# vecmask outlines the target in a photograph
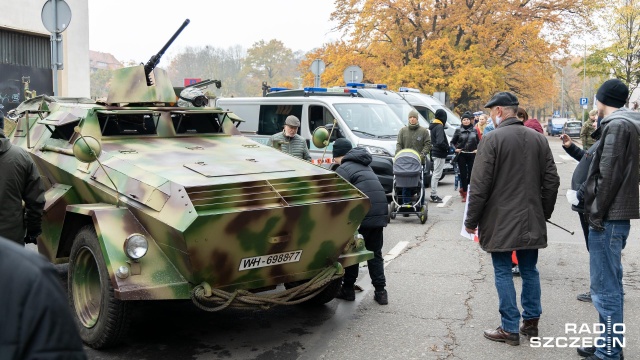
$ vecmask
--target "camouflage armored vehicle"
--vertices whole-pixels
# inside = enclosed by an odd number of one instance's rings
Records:
[[[10,137],[13,145],[26,148],[36,163],[46,187],[46,201],[42,234],[38,237],[37,250],[54,263],[69,263],[68,290],[70,304],[84,342],[93,348],[104,348],[118,343],[127,331],[132,301],[168,299],[189,299],[202,310],[215,311],[231,306],[268,308],[274,305],[308,303],[323,304],[333,299],[340,285],[344,267],[372,258],[372,253],[366,250],[357,229],[369,207],[369,200],[359,191],[334,173],[243,137],[235,127],[242,121],[230,112],[204,107],[175,107],[177,98],[165,71],[155,68],[153,57],[148,64],[116,70],[106,103],[97,103],[88,99],[39,96],[22,103],[15,112],[20,116]]]

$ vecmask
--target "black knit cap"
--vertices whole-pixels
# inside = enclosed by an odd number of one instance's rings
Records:
[[[611,79],[604,82],[597,91],[596,98],[599,102],[605,105],[616,108],[622,108],[626,104],[629,93],[629,89],[621,80],[617,79]]]
[[[435,119],[437,119],[443,122],[444,124],[447,120],[447,113],[442,109],[438,109],[435,113]]]
[[[485,106],[485,108],[491,108],[497,106],[518,106],[519,104],[518,100],[516,96],[509,92],[497,92],[492,98]]]
[[[461,119],[466,119],[464,118],[473,119],[474,117],[474,116],[470,111],[466,111],[462,116]]]
[[[339,138],[334,142],[333,149],[333,156],[334,158],[343,156],[347,154],[352,148],[352,145],[350,141],[344,138]]]

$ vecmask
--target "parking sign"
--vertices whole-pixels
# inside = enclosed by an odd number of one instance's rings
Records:
[[[580,105],[587,105],[588,103],[588,98],[580,98]]]

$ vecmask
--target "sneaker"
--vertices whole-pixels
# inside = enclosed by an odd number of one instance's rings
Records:
[[[443,201],[440,197],[436,195],[432,195],[431,197],[430,195],[430,201],[436,203],[442,203]]]
[[[584,359],[596,359],[601,360],[595,355],[596,349],[596,347],[580,347],[576,349],[580,357],[581,356],[586,358]],[[619,355],[621,360],[624,360],[624,355],[622,350]]]
[[[381,305],[387,305],[388,303],[388,295],[386,290],[384,288],[383,290],[377,291],[374,292],[374,300]]]
[[[341,299],[348,301],[355,301],[355,289],[353,285],[351,286],[346,286],[343,284],[336,298]]]
[[[585,302],[592,302],[591,296],[590,292],[588,292],[581,294],[577,295],[577,300]]]

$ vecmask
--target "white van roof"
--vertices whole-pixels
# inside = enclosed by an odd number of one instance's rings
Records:
[[[252,103],[265,104],[280,104],[284,103],[291,104],[318,103],[329,104],[358,103],[382,104],[387,105],[383,101],[359,97],[325,96],[319,97],[289,96],[291,97],[246,97],[220,98],[216,99],[216,105],[219,106],[218,103],[224,104],[225,102],[240,103],[244,103],[248,104]]]

